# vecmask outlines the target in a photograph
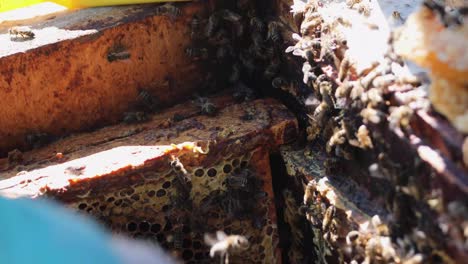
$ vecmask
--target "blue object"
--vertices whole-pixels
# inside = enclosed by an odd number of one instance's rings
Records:
[[[52,202],[44,200],[15,199],[0,198],[0,264],[76,264],[121,264],[111,248],[111,236],[105,233],[97,224],[86,218],[70,211]]]

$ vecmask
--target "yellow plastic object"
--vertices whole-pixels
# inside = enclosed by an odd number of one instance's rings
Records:
[[[103,6],[120,5],[137,4],[150,3],[173,2],[187,2],[192,0],[53,0],[49,1],[45,0],[0,0],[0,12],[11,10],[28,6],[35,4],[46,2],[53,2],[64,6],[68,8],[77,8],[86,7]]]

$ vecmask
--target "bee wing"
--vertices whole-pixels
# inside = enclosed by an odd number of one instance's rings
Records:
[[[207,245],[211,246],[215,245],[218,241],[216,238],[209,234],[205,234],[204,236],[204,240]]]
[[[220,241],[221,241],[227,238],[227,235],[222,231],[217,231],[216,234],[217,240]]]

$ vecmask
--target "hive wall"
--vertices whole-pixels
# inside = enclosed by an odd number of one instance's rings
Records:
[[[0,156],[15,148],[24,150],[33,148],[26,140],[27,135],[38,133],[46,133],[51,138],[59,138],[74,132],[88,130],[123,121],[124,112],[133,110],[137,106],[139,92],[144,88],[157,99],[157,108],[161,109],[176,103],[191,96],[203,81],[202,66],[188,58],[183,50],[190,44],[190,20],[195,13],[203,18],[206,7],[203,3],[179,4],[181,15],[173,19],[158,11],[158,5],[112,7],[78,10],[35,19],[17,22],[29,26],[35,31],[35,38],[30,41],[16,42],[10,40],[8,29],[14,22],[4,22],[0,28],[0,39],[3,44],[0,48],[0,96],[9,104],[3,104],[0,110],[0,139]],[[113,54],[125,54],[121,59],[110,59]]]

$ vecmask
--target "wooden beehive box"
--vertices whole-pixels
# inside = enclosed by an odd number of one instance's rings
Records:
[[[157,242],[185,262],[198,263],[210,261],[202,235],[219,230],[247,236],[251,244],[247,253],[232,257],[234,263],[460,263],[467,257],[466,243],[468,175],[466,169],[466,133],[456,129],[464,126],[442,116],[428,94],[429,82],[395,52],[395,44],[385,38],[422,5],[417,1],[324,1],[312,0],[196,1],[173,6],[153,5],[100,8],[63,12],[18,22],[32,27],[37,37],[25,42],[10,41],[7,31],[13,22],[0,22],[0,40],[9,45],[0,47],[0,95],[11,103],[0,106],[0,152],[6,158],[0,159],[0,192],[9,197],[50,197],[100,220],[114,232]],[[61,140],[32,144],[26,139],[38,134]],[[200,99],[192,100],[194,95],[218,94],[200,105]],[[438,17],[441,9],[437,5],[428,17]],[[125,125],[129,113],[136,119]],[[463,21],[447,30],[466,26]]]

